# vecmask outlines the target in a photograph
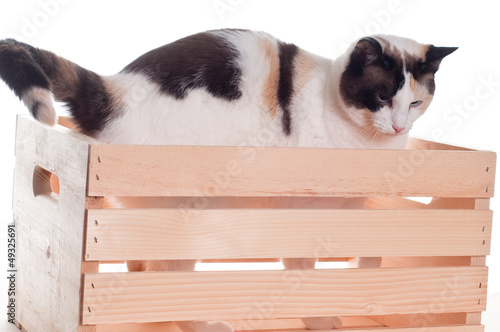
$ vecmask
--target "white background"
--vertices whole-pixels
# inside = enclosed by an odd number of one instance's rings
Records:
[[[499,43],[500,22],[494,1],[419,1],[413,0],[328,1],[220,0],[196,1],[192,0],[162,1],[39,0],[35,1],[4,1],[0,6],[0,39],[12,37],[52,51],[96,72],[106,75],[115,73],[144,52],[187,35],[209,29],[229,27],[254,29],[266,31],[286,41],[326,57],[334,58],[340,54],[345,46],[361,36],[374,33],[397,34],[440,46],[460,46],[459,50],[444,61],[438,74],[436,96],[429,110],[413,129],[413,136],[439,140],[449,143],[486,150],[498,151],[500,134],[499,125],[500,86]],[[6,224],[12,220],[11,199],[14,162],[15,115],[27,111],[4,84],[0,82],[0,131],[2,135],[0,173],[0,235],[1,244],[0,271],[6,270]],[[500,324],[495,326],[494,316],[500,314],[500,227],[496,216],[491,256],[487,260],[490,272],[488,313],[482,318],[489,332],[499,332]],[[0,298],[4,298],[5,278],[1,278]],[[497,200],[493,199],[492,209],[498,210]]]

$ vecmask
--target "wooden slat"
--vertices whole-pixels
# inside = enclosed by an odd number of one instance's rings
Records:
[[[79,132],[78,126],[75,123],[71,117],[67,116],[59,116],[58,119],[58,125],[69,129],[75,132]]]
[[[171,322],[164,322],[162,323],[125,324],[98,325],[97,326],[96,332],[158,332],[183,332],[177,325]]]
[[[395,315],[373,316],[369,316],[371,318],[387,327],[422,327],[435,326],[458,325],[465,325],[467,322],[467,313],[432,313],[422,312],[422,313],[407,315]],[[475,324],[480,326],[480,321]]]
[[[458,146],[441,143],[423,139],[414,138],[410,137],[408,140],[406,148],[409,150],[433,150],[456,151],[478,151],[472,149]]]
[[[472,198],[433,198],[429,204],[423,204],[423,203],[404,198],[394,197],[372,197],[367,200],[366,208],[371,209],[475,209],[476,200]]]
[[[422,256],[418,257],[382,257],[381,266],[384,267],[433,267],[456,266],[485,266],[485,264],[473,264],[479,258],[483,258],[486,256]],[[280,259],[264,259],[213,259],[203,260],[203,263],[263,263],[280,262]],[[350,257],[326,257],[317,259],[320,262],[348,262],[353,259]],[[112,261],[108,262],[104,261],[100,261],[101,264],[123,264],[123,261]]]
[[[493,152],[380,150],[279,148],[263,148],[188,146],[149,146],[95,145],[91,148],[89,183],[89,196],[192,196],[196,197],[213,196],[319,196],[342,197],[374,196],[431,197],[492,197],[496,157]]]
[[[427,257],[382,257],[381,267],[417,267],[446,266],[472,266],[471,262],[474,257],[468,256],[441,257],[441,256],[431,256]]]
[[[332,332],[336,331],[343,332],[484,332],[484,326],[470,326],[466,325],[462,326],[450,325],[452,326],[432,327],[410,328],[356,328],[352,329],[320,330],[314,330],[317,332]],[[286,330],[272,330],[266,332],[291,332]],[[292,330],[292,332],[309,332],[312,330]],[[257,332],[255,331],[248,331],[248,330],[244,332]]]
[[[367,269],[313,270],[222,272],[180,272],[93,274],[85,274],[84,309],[83,324],[127,323],[190,320],[231,320],[252,319],[252,314],[264,312],[265,319],[324,316],[356,316],[365,315],[408,314],[421,312],[438,313],[483,311],[486,307],[486,287],[478,287],[487,283],[487,267],[453,267],[455,268]]]
[[[332,331],[347,332],[484,332],[484,326],[479,325],[475,326],[457,325],[450,325],[448,326],[428,327],[406,328],[402,328],[364,327],[335,330]],[[129,324],[107,325],[97,325],[97,332],[114,332],[118,331],[123,332],[183,332],[173,323],[149,323],[145,324]],[[287,329],[269,329],[263,331],[269,332],[310,332],[310,330],[298,329]],[[256,330],[243,329],[234,331],[239,332],[247,332],[262,331],[264,330]],[[325,331],[317,330],[317,332],[327,332]]]
[[[289,331],[304,330],[305,326],[300,319],[275,319],[271,320],[265,319],[256,319],[252,320],[225,321],[237,331],[248,331],[252,330],[265,331]],[[113,332],[117,331],[124,332],[182,332],[173,322],[165,322],[161,323],[124,324],[108,325],[97,325],[97,332]],[[358,328],[379,327],[383,327],[383,325],[374,321],[368,317],[343,317],[342,319],[344,328]]]
[[[86,260],[198,259],[329,257],[417,256],[458,256],[485,255],[489,253],[491,232],[492,212],[488,210],[293,210],[265,209],[249,210],[243,209],[211,210],[143,209],[88,210],[88,229],[86,255]]]

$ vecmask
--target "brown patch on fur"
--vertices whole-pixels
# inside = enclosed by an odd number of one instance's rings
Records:
[[[433,98],[433,94],[429,93],[428,86],[417,81],[412,77],[411,81],[415,82],[414,87],[412,87],[412,91],[413,91],[415,96],[414,99],[417,100],[421,100],[422,102],[421,106],[419,108],[423,109],[427,109]]]
[[[415,92],[417,87],[417,83],[413,76],[414,75],[410,75],[410,80],[409,84],[410,88],[413,92]]]
[[[76,70],[77,70],[77,65],[63,58],[57,57],[57,69],[54,73],[54,75],[51,79],[53,86],[53,92],[55,96],[58,100],[64,100],[73,97],[75,93],[75,88],[78,84],[79,80]]]
[[[398,90],[402,88],[405,82],[405,78],[403,72],[403,60],[397,49],[386,47],[385,51],[379,41],[373,38],[368,37],[359,41],[350,56],[350,61],[341,77],[340,86],[340,93],[345,103],[350,106],[360,109],[367,109],[374,113],[384,106],[380,101],[379,98],[391,100]]]
[[[297,89],[295,90],[299,91],[303,88],[310,79],[312,72],[316,69],[316,64],[310,56],[303,50],[299,50],[299,51],[295,60],[295,69],[296,67],[295,80]]]
[[[410,73],[411,78],[415,81],[420,85],[426,88],[429,94],[434,94],[435,88],[434,77],[434,73],[430,72],[425,73],[421,73],[419,66],[421,63],[425,62],[425,52],[423,57],[416,56],[405,52],[404,54],[405,68],[408,73]],[[428,46],[424,48],[421,50],[427,52]]]
[[[420,52],[419,56],[422,60],[423,61],[425,62],[426,60],[426,55],[431,45],[430,44],[428,45],[422,45],[421,54]]]
[[[260,45],[265,54],[265,58],[269,63],[269,71],[267,79],[263,87],[262,96],[263,102],[265,106],[269,111],[274,119],[275,115],[276,116],[278,109],[279,104],[277,95],[278,91],[279,81],[280,71],[279,73],[280,68],[278,51],[275,45],[269,39],[264,37],[260,41]]]
[[[399,68],[402,68],[403,58],[403,56],[399,50],[391,43],[383,38],[379,37],[377,37],[373,39],[375,39],[380,43],[383,49],[383,53],[390,57],[391,59],[395,61]]]

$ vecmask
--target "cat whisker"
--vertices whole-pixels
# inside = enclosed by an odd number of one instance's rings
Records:
[[[361,135],[366,142],[375,142],[379,133],[379,132],[376,126],[372,123],[369,124],[369,125],[365,127],[363,131],[362,130]]]

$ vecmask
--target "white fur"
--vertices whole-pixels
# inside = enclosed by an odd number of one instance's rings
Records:
[[[43,88],[37,87],[32,87],[22,94],[21,99],[28,109],[32,110],[33,106],[37,103],[37,112],[36,116],[37,120],[46,125],[53,126],[57,123],[57,116],[53,104],[53,96],[51,91]]]

